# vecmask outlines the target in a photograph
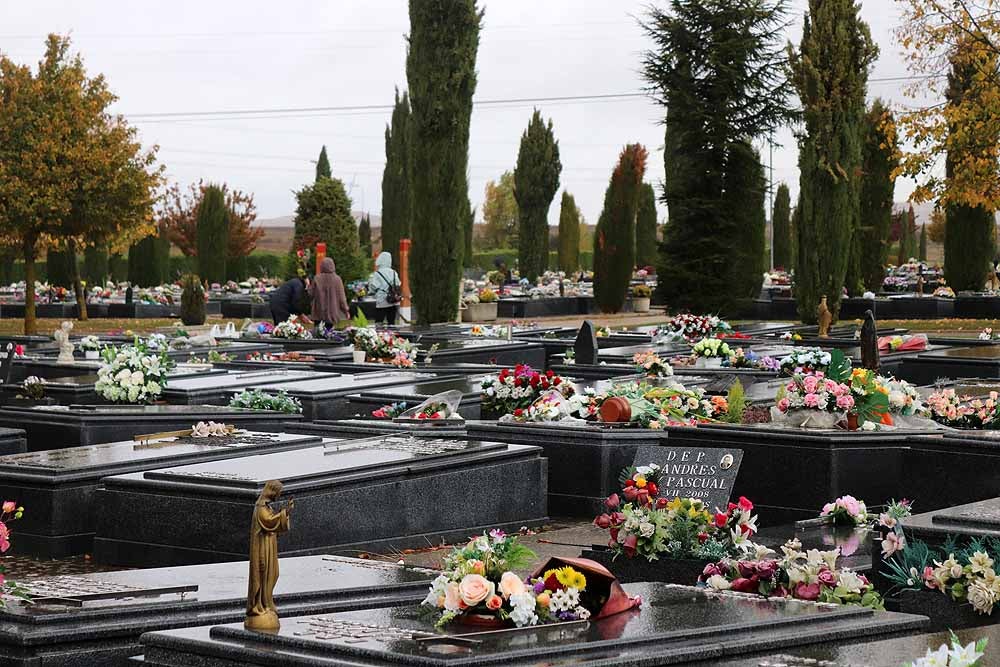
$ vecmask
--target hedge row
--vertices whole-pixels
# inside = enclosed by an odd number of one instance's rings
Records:
[[[495,270],[495,260],[499,259],[512,269],[517,263],[518,249],[498,249],[496,250],[473,252],[470,268],[476,268],[486,271]],[[585,270],[592,270],[593,264],[593,251],[581,251],[579,255],[581,268]],[[558,270],[558,251],[549,251],[548,256],[548,269],[553,270]]]

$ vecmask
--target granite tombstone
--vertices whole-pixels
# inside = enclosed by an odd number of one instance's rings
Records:
[[[721,449],[715,448],[659,446],[639,446],[636,452],[634,466],[660,465],[661,473],[658,489],[660,497],[671,499],[675,497],[699,499],[710,509],[719,508],[724,511],[730,498],[743,457],[743,450],[732,448]]]
[[[589,320],[585,320],[580,327],[573,347],[574,351],[574,361],[576,364],[589,365],[595,365],[598,363],[599,351],[599,347],[595,329],[593,323]]]

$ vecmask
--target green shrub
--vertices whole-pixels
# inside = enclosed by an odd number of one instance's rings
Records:
[[[193,326],[205,324],[206,316],[205,292],[198,276],[194,274],[186,274],[182,280],[181,319],[184,325]]]

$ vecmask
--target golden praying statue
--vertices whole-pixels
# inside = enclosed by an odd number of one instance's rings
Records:
[[[823,295],[817,309],[818,329],[818,336],[821,338],[829,338],[829,331],[833,317],[827,305],[827,296]]]
[[[245,628],[255,630],[277,630],[280,625],[273,597],[273,593],[279,574],[277,535],[289,530],[290,513],[294,506],[294,501],[289,501],[287,507],[274,512],[269,505],[279,497],[283,488],[280,481],[270,480],[265,485],[255,505],[250,531],[249,584]]]

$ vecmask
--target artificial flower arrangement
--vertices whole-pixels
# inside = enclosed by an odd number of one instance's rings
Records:
[[[573,421],[587,419],[595,414],[591,401],[594,389],[588,388],[589,392],[575,393],[567,398],[557,389],[550,389],[541,393],[527,408],[515,408],[512,412],[501,417],[501,421],[511,421],[520,423],[531,422],[548,422]]]
[[[11,546],[11,532],[8,524],[22,518],[24,510],[22,506],[17,505],[16,501],[6,500],[0,507],[0,554],[7,552]],[[28,599],[28,592],[15,582],[5,578],[6,572],[6,567],[0,563],[0,609],[4,608],[9,599],[13,598]]]
[[[223,423],[219,423],[212,421],[205,422],[200,421],[191,427],[191,437],[200,439],[204,438],[221,437],[230,435],[234,429],[230,426]]]
[[[304,354],[299,351],[292,351],[280,353],[272,353],[257,351],[246,354],[246,360],[258,362],[272,361],[289,362],[311,362],[316,360],[315,356]]]
[[[417,354],[417,349],[413,344],[389,331],[380,332],[373,327],[359,327],[351,330],[350,338],[356,350],[363,350],[366,355],[366,361],[387,363],[399,367],[413,367]]]
[[[651,298],[652,294],[652,290],[648,285],[644,284],[640,284],[632,287],[631,290],[632,296],[635,298]]]
[[[385,405],[371,412],[371,416],[376,419],[391,420],[399,416],[406,411],[407,407],[405,402],[397,402]]]
[[[478,299],[480,303],[493,303],[498,300],[498,296],[495,291],[488,287],[484,287],[478,291]]]
[[[32,400],[39,400],[43,398],[45,393],[45,387],[46,383],[45,379],[37,376],[28,376],[22,381],[21,392],[17,397]]]
[[[993,390],[986,397],[974,399],[968,396],[958,396],[954,389],[948,388],[934,392],[926,399],[926,406],[930,411],[931,419],[941,424],[955,428],[972,429],[995,429],[1000,427],[1000,420],[998,416],[1000,394]]]
[[[472,326],[469,332],[472,337],[498,338],[507,338],[512,331],[512,324],[491,326],[476,324]]]
[[[926,350],[928,343],[928,337],[924,334],[915,334],[913,335],[902,335],[879,337],[877,343],[879,350],[883,352],[920,351]]]
[[[765,596],[861,606],[877,610],[885,609],[882,598],[865,576],[846,569],[837,569],[836,564],[840,550],[822,551],[813,549],[803,552],[801,544],[796,538],[782,545],[782,558],[763,558],[755,560],[724,559],[705,567],[698,584],[716,590],[728,590]]]
[[[904,380],[899,380],[890,376],[879,376],[876,381],[887,390],[889,412],[893,415],[907,417],[911,416],[924,417],[930,414],[915,386]]]
[[[797,417],[792,421],[798,421],[798,417],[805,416],[800,411],[808,413],[825,413],[839,417],[853,408],[855,402],[849,386],[826,377],[822,372],[796,373],[783,388],[783,394],[779,392],[776,408],[783,415]],[[814,426],[831,428],[837,420],[820,419],[809,422]],[[804,421],[801,425],[807,425]]]
[[[316,324],[312,334],[316,339],[328,341],[335,344],[344,345],[348,344],[349,340],[348,333],[332,324],[320,321]]]
[[[99,370],[95,390],[98,396],[115,403],[145,403],[150,402],[160,395],[167,384],[168,372],[176,364],[168,357],[166,349],[153,350],[149,348],[147,343],[136,338],[133,345],[117,347],[106,347],[101,351],[103,362]]]
[[[692,426],[702,423],[716,421],[729,410],[726,397],[718,396],[707,397],[701,388],[688,389],[677,383],[667,387],[651,387],[644,383],[631,382],[614,385],[603,393],[592,398],[593,408],[591,412],[602,422],[633,422],[644,428],[661,429],[667,426]],[[614,409],[604,409],[609,400],[614,405]]]
[[[972,538],[962,544],[950,536],[940,548],[933,548],[920,540],[911,540],[895,551],[890,559],[884,561],[886,578],[893,586],[892,590],[928,590],[940,592],[956,602],[970,604],[975,611],[982,615],[991,615],[1000,597],[1000,580],[994,567],[1000,553],[1000,538]]]
[[[978,336],[978,339],[984,341],[991,341],[997,338],[992,328],[987,327],[982,330]]]
[[[948,298],[955,299],[955,293],[952,287],[945,285],[943,285],[938,287],[933,291],[932,296],[940,298]]]
[[[670,377],[674,375],[673,369],[669,363],[659,357],[659,355],[653,350],[635,353],[632,360],[633,364],[638,372],[644,375],[648,378],[657,378]]]
[[[788,341],[801,341],[802,337],[799,333],[795,332],[789,332],[785,331],[780,337],[781,340]]]
[[[464,546],[455,548],[444,560],[443,573],[433,581],[423,605],[433,608],[438,616],[435,627],[442,628],[454,622],[485,626],[511,626],[520,627],[603,618],[638,606],[641,600],[628,598],[611,573],[595,562],[582,559],[551,559],[531,576],[523,578],[513,571],[524,568],[535,559],[535,554],[518,542],[516,536],[509,536],[497,529],[486,534],[474,537]]]
[[[278,338],[284,338],[292,340],[304,340],[313,338],[312,333],[299,318],[298,316],[292,315],[285,321],[278,324],[272,329],[271,336]]]
[[[527,365],[518,364],[513,371],[502,369],[498,375],[485,377],[481,383],[482,405],[484,411],[502,415],[512,414],[518,409],[528,409],[541,394],[551,389],[555,389],[565,397],[572,396],[576,392],[574,384],[550,370],[542,373]]]
[[[820,513],[821,518],[827,519],[835,525],[866,526],[869,522],[870,518],[864,501],[859,500],[850,495],[845,495],[825,504]]]
[[[904,667],[977,667],[981,665],[981,660],[984,656],[988,641],[985,637],[963,646],[957,636],[952,632],[950,636],[950,645],[941,644],[937,650],[927,649],[925,656],[905,665]]]
[[[749,369],[771,371],[776,372],[780,371],[780,362],[775,358],[768,356],[761,356],[757,354],[752,350],[737,347],[731,351],[727,359],[723,360],[722,364],[724,367]]]
[[[721,357],[728,358],[732,352],[728,344],[724,340],[717,338],[703,338],[692,347],[693,354],[698,357],[709,358],[716,358]]]
[[[217,363],[227,363],[231,361],[235,358],[233,354],[223,352],[219,352],[215,350],[209,350],[205,357],[190,356],[187,362],[189,364],[194,364],[209,365]]]
[[[857,421],[851,428],[859,426],[864,430],[876,430],[880,424],[889,426],[893,425],[889,407],[889,389],[878,381],[878,377],[875,372],[867,369],[858,368],[851,371],[849,377],[849,385],[854,403],[851,413]]]
[[[812,371],[826,371],[832,361],[832,353],[824,351],[817,347],[806,347],[794,350],[790,354],[780,360],[780,369],[783,374],[790,375],[805,373]]]
[[[289,395],[284,389],[271,393],[256,389],[248,389],[235,394],[230,401],[229,406],[238,408],[273,411],[291,414],[297,414],[302,412],[302,407],[299,400]]]
[[[720,510],[713,514],[699,499],[675,497],[669,500],[658,493],[663,474],[662,467],[653,464],[626,469],[623,473],[623,504],[618,494],[612,494],[605,502],[606,511],[594,519],[594,526],[610,531],[608,545],[616,559],[622,555],[628,558],[640,556],[651,562],[663,557],[675,559],[697,558],[715,560],[725,557],[743,557],[756,552],[757,546],[750,541],[757,529],[752,502],[742,496],[737,503],[729,503],[725,512]]]
[[[98,337],[94,335],[86,335],[80,341],[79,346],[82,351],[98,351],[102,348]]]
[[[706,337],[712,336],[720,333],[725,334],[733,331],[729,323],[715,315],[704,315],[680,314],[673,317],[665,326],[668,335],[686,340],[691,343]]]
[[[886,559],[906,547],[906,540],[903,530],[901,520],[912,516],[912,502],[904,498],[900,501],[891,500],[887,505],[885,511],[879,515],[877,524],[882,534],[881,544],[882,556]]]

